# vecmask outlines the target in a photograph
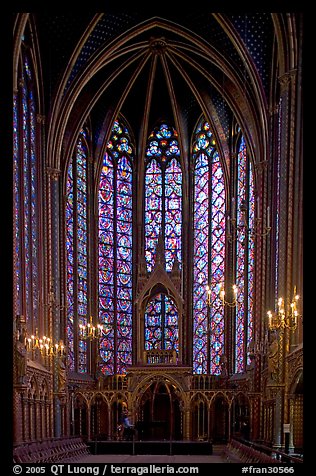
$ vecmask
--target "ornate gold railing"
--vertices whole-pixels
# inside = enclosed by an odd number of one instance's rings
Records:
[[[153,349],[151,350],[145,350],[144,353],[144,363],[147,365],[176,365],[177,363],[177,354],[175,349],[171,350],[163,350]]]

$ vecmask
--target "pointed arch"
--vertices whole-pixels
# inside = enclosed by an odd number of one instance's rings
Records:
[[[218,376],[221,371],[220,359],[224,352],[224,309],[219,296],[219,289],[225,278],[225,192],[224,173],[216,147],[214,137],[206,120],[202,117],[195,131],[193,142],[193,221],[193,359],[193,372],[199,374],[211,373]],[[209,297],[207,295],[206,286],[209,286]],[[207,305],[208,297],[212,306]]]
[[[40,243],[42,236],[42,222],[41,205],[43,173],[40,157],[41,130],[40,125],[40,108],[41,100],[39,92],[39,83],[37,63],[37,51],[34,44],[30,24],[24,24],[25,44],[21,46],[17,68],[17,88],[14,92],[13,103],[13,200],[14,210],[13,223],[14,231],[13,235],[14,245],[14,315],[25,315],[28,333],[33,334],[42,324],[42,308],[40,304],[43,298],[42,283],[43,261]]]
[[[242,225],[245,219],[250,229],[254,229],[255,209],[254,177],[251,162],[247,149],[247,145],[244,136],[240,133],[237,143],[236,184],[236,194],[237,198],[236,219],[237,227],[239,227],[239,235],[236,241],[236,277],[235,281],[238,289],[235,323],[235,339],[234,343],[235,353],[235,357],[234,372],[239,373],[244,372],[247,364],[250,364],[250,360],[247,356],[248,347],[253,336],[254,291],[254,276],[255,242],[246,232],[246,228]]]
[[[171,271],[174,258],[176,255],[181,268],[182,255],[182,172],[179,160],[180,154],[177,131],[166,122],[161,122],[151,133],[148,139],[146,150],[145,195],[145,254],[148,271],[152,271],[155,259],[155,251],[157,247],[159,234],[162,234],[165,252],[166,270]]]
[[[132,282],[133,236],[133,163],[134,155],[130,133],[122,119],[116,119],[113,124],[112,131],[104,156],[99,179],[98,202],[98,278],[99,320],[105,330],[100,342],[101,371],[106,375],[117,374],[125,374],[127,366],[132,363],[132,301],[133,297]]]
[[[67,319],[68,363],[70,370],[85,374],[88,370],[87,342],[79,337],[78,332],[79,326],[86,326],[88,322],[87,316],[89,312],[88,300],[90,293],[88,281],[89,248],[88,243],[88,225],[89,221],[88,212],[88,189],[89,185],[88,162],[91,153],[89,149],[89,137],[87,128],[83,128],[80,132],[73,156],[68,165],[66,183],[66,206],[65,210],[66,230],[67,270]]]

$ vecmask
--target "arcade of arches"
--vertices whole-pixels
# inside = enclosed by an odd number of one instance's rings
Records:
[[[235,437],[296,453],[303,453],[302,159],[302,15],[297,13],[213,13],[182,8],[180,13],[147,13],[145,9],[116,9],[103,13],[16,13],[14,24],[13,75],[14,309],[14,443],[78,435],[87,440],[117,440],[122,409],[126,408],[141,440],[208,440],[225,444]]]

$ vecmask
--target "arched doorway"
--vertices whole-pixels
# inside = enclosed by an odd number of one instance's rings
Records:
[[[239,393],[233,400],[231,410],[231,432],[232,436],[244,438],[245,440],[249,440],[250,422],[250,405],[248,397],[241,393]]]
[[[108,432],[109,428],[108,413],[108,406],[101,395],[96,395],[91,405],[91,410],[90,414],[91,422],[90,429],[91,427],[91,438],[101,440],[107,440],[109,436]]]
[[[214,399],[211,406],[211,429],[212,427],[211,435],[213,442],[218,443],[227,443],[229,436],[229,406],[226,398],[222,395],[217,395]]]
[[[208,440],[208,421],[209,417],[208,406],[206,401],[201,394],[197,394],[194,399],[192,403],[192,436],[193,440]]]
[[[151,383],[144,392],[139,402],[138,421],[136,425],[139,439],[144,440],[178,440],[182,439],[182,416],[180,408],[180,402],[175,386],[166,380],[162,379]]]
[[[74,429],[75,435],[87,437],[88,436],[87,429],[87,405],[86,401],[82,395],[79,394],[75,396],[74,409]]]

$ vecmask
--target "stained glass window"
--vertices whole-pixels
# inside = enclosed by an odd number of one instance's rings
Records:
[[[100,177],[98,198],[99,224],[98,238],[99,242],[99,320],[104,329],[104,335],[100,342],[101,371],[106,375],[119,374],[126,374],[127,365],[132,364],[132,227],[133,195],[132,191],[133,183],[133,155],[131,141],[128,130],[122,123],[116,120],[114,124],[104,157]]]
[[[284,106],[282,103],[282,96],[279,100],[278,111],[278,138],[277,145],[278,143],[277,156],[277,161],[276,194],[276,204],[274,216],[275,228],[275,296],[278,296],[279,282],[279,265],[278,267],[279,259],[279,248],[280,238],[279,234],[280,230],[280,218],[281,196],[280,190],[281,172],[281,148],[282,138],[281,136],[284,112]]]
[[[87,187],[88,183],[88,169],[87,165],[88,159],[87,133],[84,128],[80,133],[76,148],[75,157],[69,162],[66,189],[67,198],[66,203],[66,237],[67,259],[67,327],[68,349],[68,362],[69,368],[73,371],[84,373],[88,371],[87,352],[87,342],[78,338],[78,333],[79,325],[86,325],[88,322],[87,318],[88,310],[88,209],[87,201],[88,199]]]
[[[145,349],[148,350],[154,349],[165,350],[174,350],[179,351],[179,340],[178,317],[178,312],[175,303],[167,296],[163,293],[162,293],[155,296],[147,305],[145,313]]]
[[[39,211],[40,177],[41,171],[37,156],[36,139],[37,131],[35,85],[34,71],[30,58],[23,53],[21,79],[18,92],[14,95],[13,110],[13,150],[14,158],[13,165],[14,187],[14,250],[15,254],[14,265],[15,299],[15,313],[25,315],[29,332],[34,332],[39,324],[39,286],[40,268],[39,245],[40,220]]]
[[[240,373],[244,371],[247,363],[245,352],[253,336],[253,309],[254,287],[254,241],[247,236],[243,227],[240,227],[239,237],[236,241],[236,284],[238,289],[235,325],[235,372]],[[252,170],[250,161],[247,155],[247,149],[244,137],[242,136],[239,144],[237,158],[237,210],[236,217],[238,226],[242,225],[243,216],[239,206],[246,204],[248,226],[253,228],[254,222],[255,205],[254,198],[254,187]]]
[[[148,271],[152,271],[155,261],[155,255],[159,234],[162,234],[165,251],[166,270],[171,271],[175,256],[176,256],[181,266],[182,259],[181,255],[182,219],[182,173],[179,161],[180,153],[176,130],[163,122],[159,127],[155,128],[149,137],[146,153],[145,196],[145,252],[147,267]]]
[[[207,122],[203,119],[196,128],[193,146],[194,174],[193,245],[193,372],[197,374],[209,374],[219,375],[221,371],[220,359],[224,351],[224,310],[219,295],[220,285],[224,283],[225,265],[225,199],[224,176],[214,138]],[[207,306],[207,296],[206,285],[210,286],[210,294],[211,306]]]

